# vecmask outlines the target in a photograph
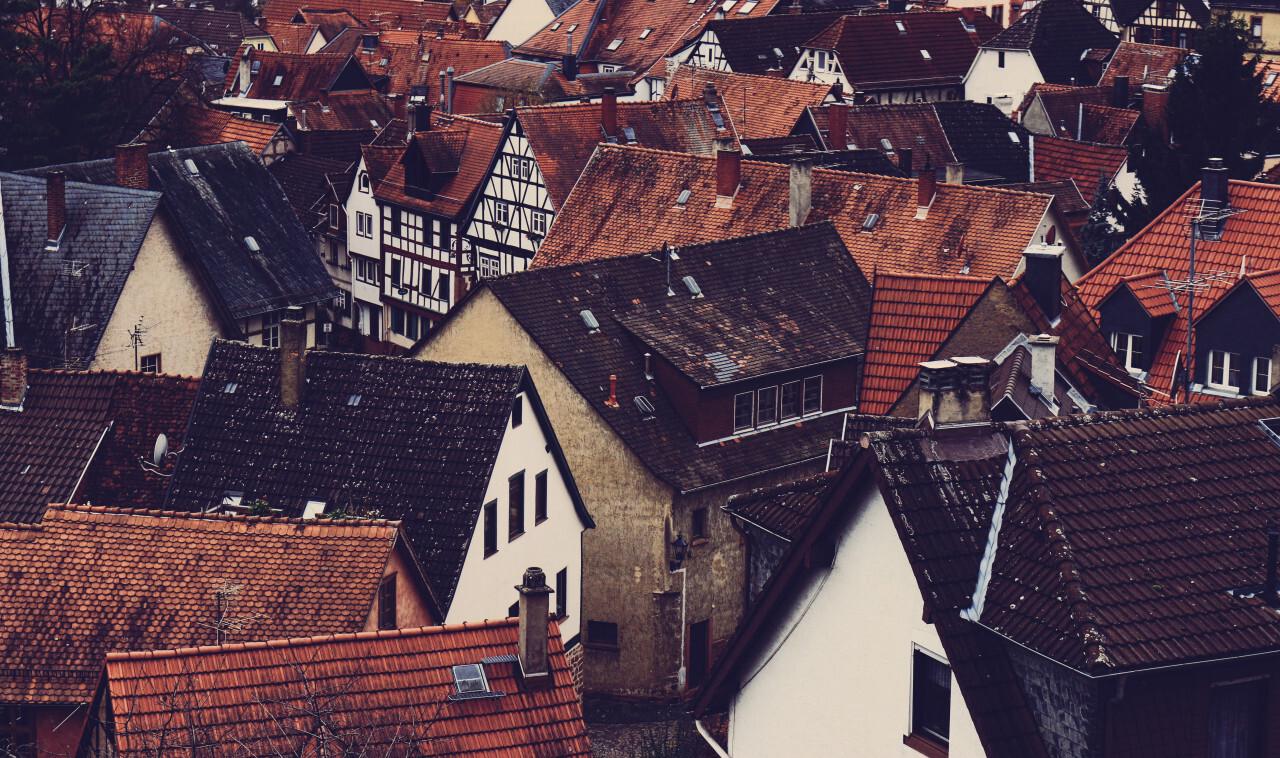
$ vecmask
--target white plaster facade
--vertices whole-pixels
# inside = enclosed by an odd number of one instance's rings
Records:
[[[780,755],[856,755],[919,758],[920,753],[902,742],[911,731],[912,663],[916,646],[945,661],[942,645],[933,626],[922,621],[922,600],[914,576],[880,491],[868,481],[853,498],[844,521],[834,527],[838,535],[834,562],[828,571],[812,571],[787,604],[782,606],[737,670],[741,685],[730,706],[729,753],[734,758],[774,758]],[[980,758],[985,754],[953,675],[951,684],[949,757]]]
[[[510,0],[485,39],[492,41],[504,41],[510,43],[512,47],[518,47],[554,20],[555,16],[551,9],[544,0]]]
[[[347,239],[347,252],[350,259],[351,275],[351,301],[352,326],[363,335],[379,339],[383,337],[383,326],[381,298],[381,259],[379,211],[365,161],[362,157],[345,204]]]
[[[565,615],[559,622],[564,641],[568,642],[579,635],[582,617],[582,535],[587,526],[575,508],[565,476],[550,450],[551,435],[546,421],[538,417],[526,393],[520,393],[518,401],[523,404],[522,423],[513,429],[510,417],[482,503],[495,502],[497,550],[485,556],[485,514],[482,506],[445,623],[507,618],[509,607],[519,599],[515,587],[526,568],[537,565],[546,573],[548,585],[556,591],[558,572],[566,571]],[[510,530],[509,480],[522,471],[524,475],[524,532],[513,537]],[[536,476],[546,472],[547,514],[543,521],[535,518]],[[554,612],[559,598],[553,593],[549,602]]]
[[[981,48],[975,58],[964,80],[964,90],[968,99],[980,103],[985,102],[994,105],[1008,117],[1018,107],[1034,83],[1045,81],[1030,50],[1004,50]]]
[[[555,210],[536,158],[523,132],[520,121],[509,122],[499,155],[482,186],[479,202],[464,228],[475,254],[476,271],[483,278],[526,270],[554,219]]]

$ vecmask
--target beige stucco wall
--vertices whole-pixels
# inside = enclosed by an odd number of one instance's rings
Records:
[[[170,222],[163,213],[157,213],[148,231],[107,327],[90,368],[94,370],[135,370],[135,358],[131,332],[140,322],[145,332],[138,356],[161,353],[161,369],[164,373],[197,376],[201,374],[210,344],[222,331],[213,300],[191,266],[184,260]]]
[[[440,620],[433,615],[426,601],[413,578],[415,571],[401,549],[398,545],[391,553],[381,576],[396,575],[396,628],[412,628],[439,624]],[[376,631],[378,627],[378,594],[376,590],[362,631]]]

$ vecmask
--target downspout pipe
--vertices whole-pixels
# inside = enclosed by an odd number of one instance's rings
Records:
[[[700,719],[695,719],[694,723],[698,732],[719,758],[731,758],[728,752],[726,752],[709,732]]]

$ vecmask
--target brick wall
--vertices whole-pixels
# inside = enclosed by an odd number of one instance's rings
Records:
[[[568,663],[574,680],[575,689],[580,701],[582,697],[584,677],[583,668],[583,644],[577,644],[567,650],[565,654]]]

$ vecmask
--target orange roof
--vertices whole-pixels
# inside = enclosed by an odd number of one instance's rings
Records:
[[[440,155],[448,151],[457,161],[457,171],[442,184],[429,199],[410,196],[405,191],[405,167],[398,159],[373,193],[379,199],[443,217],[456,217],[465,210],[472,196],[477,192],[500,145],[503,129],[500,125],[453,115],[451,125],[417,133],[414,138],[424,153]]]
[[[386,76],[389,80],[385,94],[409,95],[411,86],[424,84],[431,85],[433,92],[438,92],[438,72],[452,66],[458,76],[506,59],[506,51],[503,42],[466,39],[437,38],[410,31],[379,31],[377,47],[369,51],[362,45],[362,39],[367,30],[349,30],[325,46],[321,52],[351,53],[371,76]]]
[[[450,17],[453,11],[452,2],[424,2],[414,0],[269,0],[263,10],[263,16],[266,21],[286,23],[293,22],[297,14],[304,9],[311,11],[347,11],[361,23],[391,28],[422,29],[428,22],[444,20]]]
[[[1151,317],[1155,318],[1172,314],[1177,310],[1177,303],[1164,272],[1152,271],[1152,272],[1125,277],[1122,281]]]
[[[6,622],[0,630],[0,701],[71,703],[89,701],[104,655],[113,650],[213,644],[219,587],[240,585],[228,615],[247,619],[241,630],[229,632],[230,640],[262,640],[306,634],[348,632],[363,629],[399,531],[396,522],[378,521],[327,522],[53,505],[39,525],[0,525],[0,596]]]
[[[259,122],[241,118],[231,118],[221,131],[219,137],[221,142],[245,141],[255,153],[261,154],[268,144],[284,126],[280,124]]]
[[[1034,163],[1035,181],[1049,181],[1073,179],[1082,192],[1092,193],[1098,185],[1100,177],[1113,179],[1129,157],[1127,149],[1121,146],[1099,144],[1037,135],[1034,139]]]
[[[1238,212],[1226,221],[1220,240],[1201,239],[1196,242],[1197,277],[1217,274],[1195,295],[1196,314],[1204,313],[1228,291],[1241,272],[1268,272],[1280,266],[1280,236],[1274,232],[1280,225],[1280,186],[1232,180],[1229,184],[1229,206]],[[1119,286],[1131,282],[1131,278],[1164,271],[1171,280],[1184,280],[1189,277],[1189,216],[1199,206],[1200,186],[1198,182],[1178,200],[1110,257],[1078,281],[1081,297],[1096,314],[1099,305]],[[1174,377],[1175,360],[1186,348],[1185,318],[1174,318],[1154,356],[1148,383],[1159,392],[1169,392]],[[1186,307],[1186,296],[1178,294],[1179,306]]]
[[[327,92],[329,88],[347,67],[349,56],[337,54],[315,53],[311,54],[273,52],[249,48],[237,57],[249,57],[259,69],[251,74],[249,85],[246,92],[244,82],[238,82],[244,97],[283,101],[295,101],[313,99]],[[360,83],[362,89],[373,89],[362,75]]]
[[[789,224],[789,166],[742,160],[741,187],[731,203],[716,202],[716,158],[602,144],[593,157],[554,222],[533,263],[535,268],[650,251],[666,244],[685,245],[783,228]],[[917,184],[916,180],[815,169],[812,173],[812,208],[805,222],[832,220],[846,245],[864,271],[884,270],[939,275],[968,274],[981,277],[1013,274],[1053,199],[1047,195],[938,183],[936,195],[924,218],[917,219]],[[878,216],[869,232],[862,228],[871,213]],[[676,202],[684,189],[690,191],[686,204]]]
[[[1112,145],[1122,145],[1126,143],[1140,114],[1140,111],[1093,104],[1082,104],[1082,118],[1078,119],[1077,126],[1082,128],[1082,133],[1078,136],[1084,141]]]
[[[742,74],[682,65],[670,80],[664,94],[664,99],[700,97],[708,83],[713,85],[723,100],[732,125],[742,140],[785,136],[789,135],[806,108],[822,104],[831,93],[832,85],[773,77]]]
[[[301,24],[264,21],[263,25],[272,38],[279,52],[306,53],[316,33],[320,28],[318,24]]]
[[[888,413],[919,373],[918,363],[931,359],[992,283],[990,279],[961,276],[940,276],[876,273],[873,283],[873,298],[868,335],[860,412],[881,415]]]
[[[1184,49],[1132,42],[1121,42],[1112,56],[1099,82],[1099,86],[1112,87],[1117,76],[1128,76],[1130,93],[1136,93],[1144,83],[1165,84],[1169,83],[1172,73],[1181,63],[1188,51]]]
[[[1255,73],[1262,76],[1263,88],[1263,95],[1272,100],[1280,100],[1280,61],[1268,60],[1260,63],[1256,68]]]
[[[312,754],[299,740],[320,731],[314,719],[321,718],[338,739],[376,755],[489,756],[494,758],[536,756],[591,756],[581,707],[556,621],[548,620],[550,684],[536,689],[524,685],[517,661],[492,659],[518,654],[518,618],[477,623],[150,652],[116,653],[107,658],[105,686],[113,713],[130,715],[116,720],[116,747],[121,758],[176,758],[197,749],[189,741],[217,734],[222,744],[234,745],[249,755]],[[492,696],[454,701],[453,665],[481,664]],[[326,716],[314,716],[316,693],[321,693]],[[162,739],[168,740],[172,750],[156,750]]]
[[[182,126],[181,132],[189,146],[218,144],[228,142],[245,141],[255,153],[261,155],[271,141],[284,127],[278,123],[266,123],[237,117],[229,113],[196,106],[185,108],[180,117]]]

